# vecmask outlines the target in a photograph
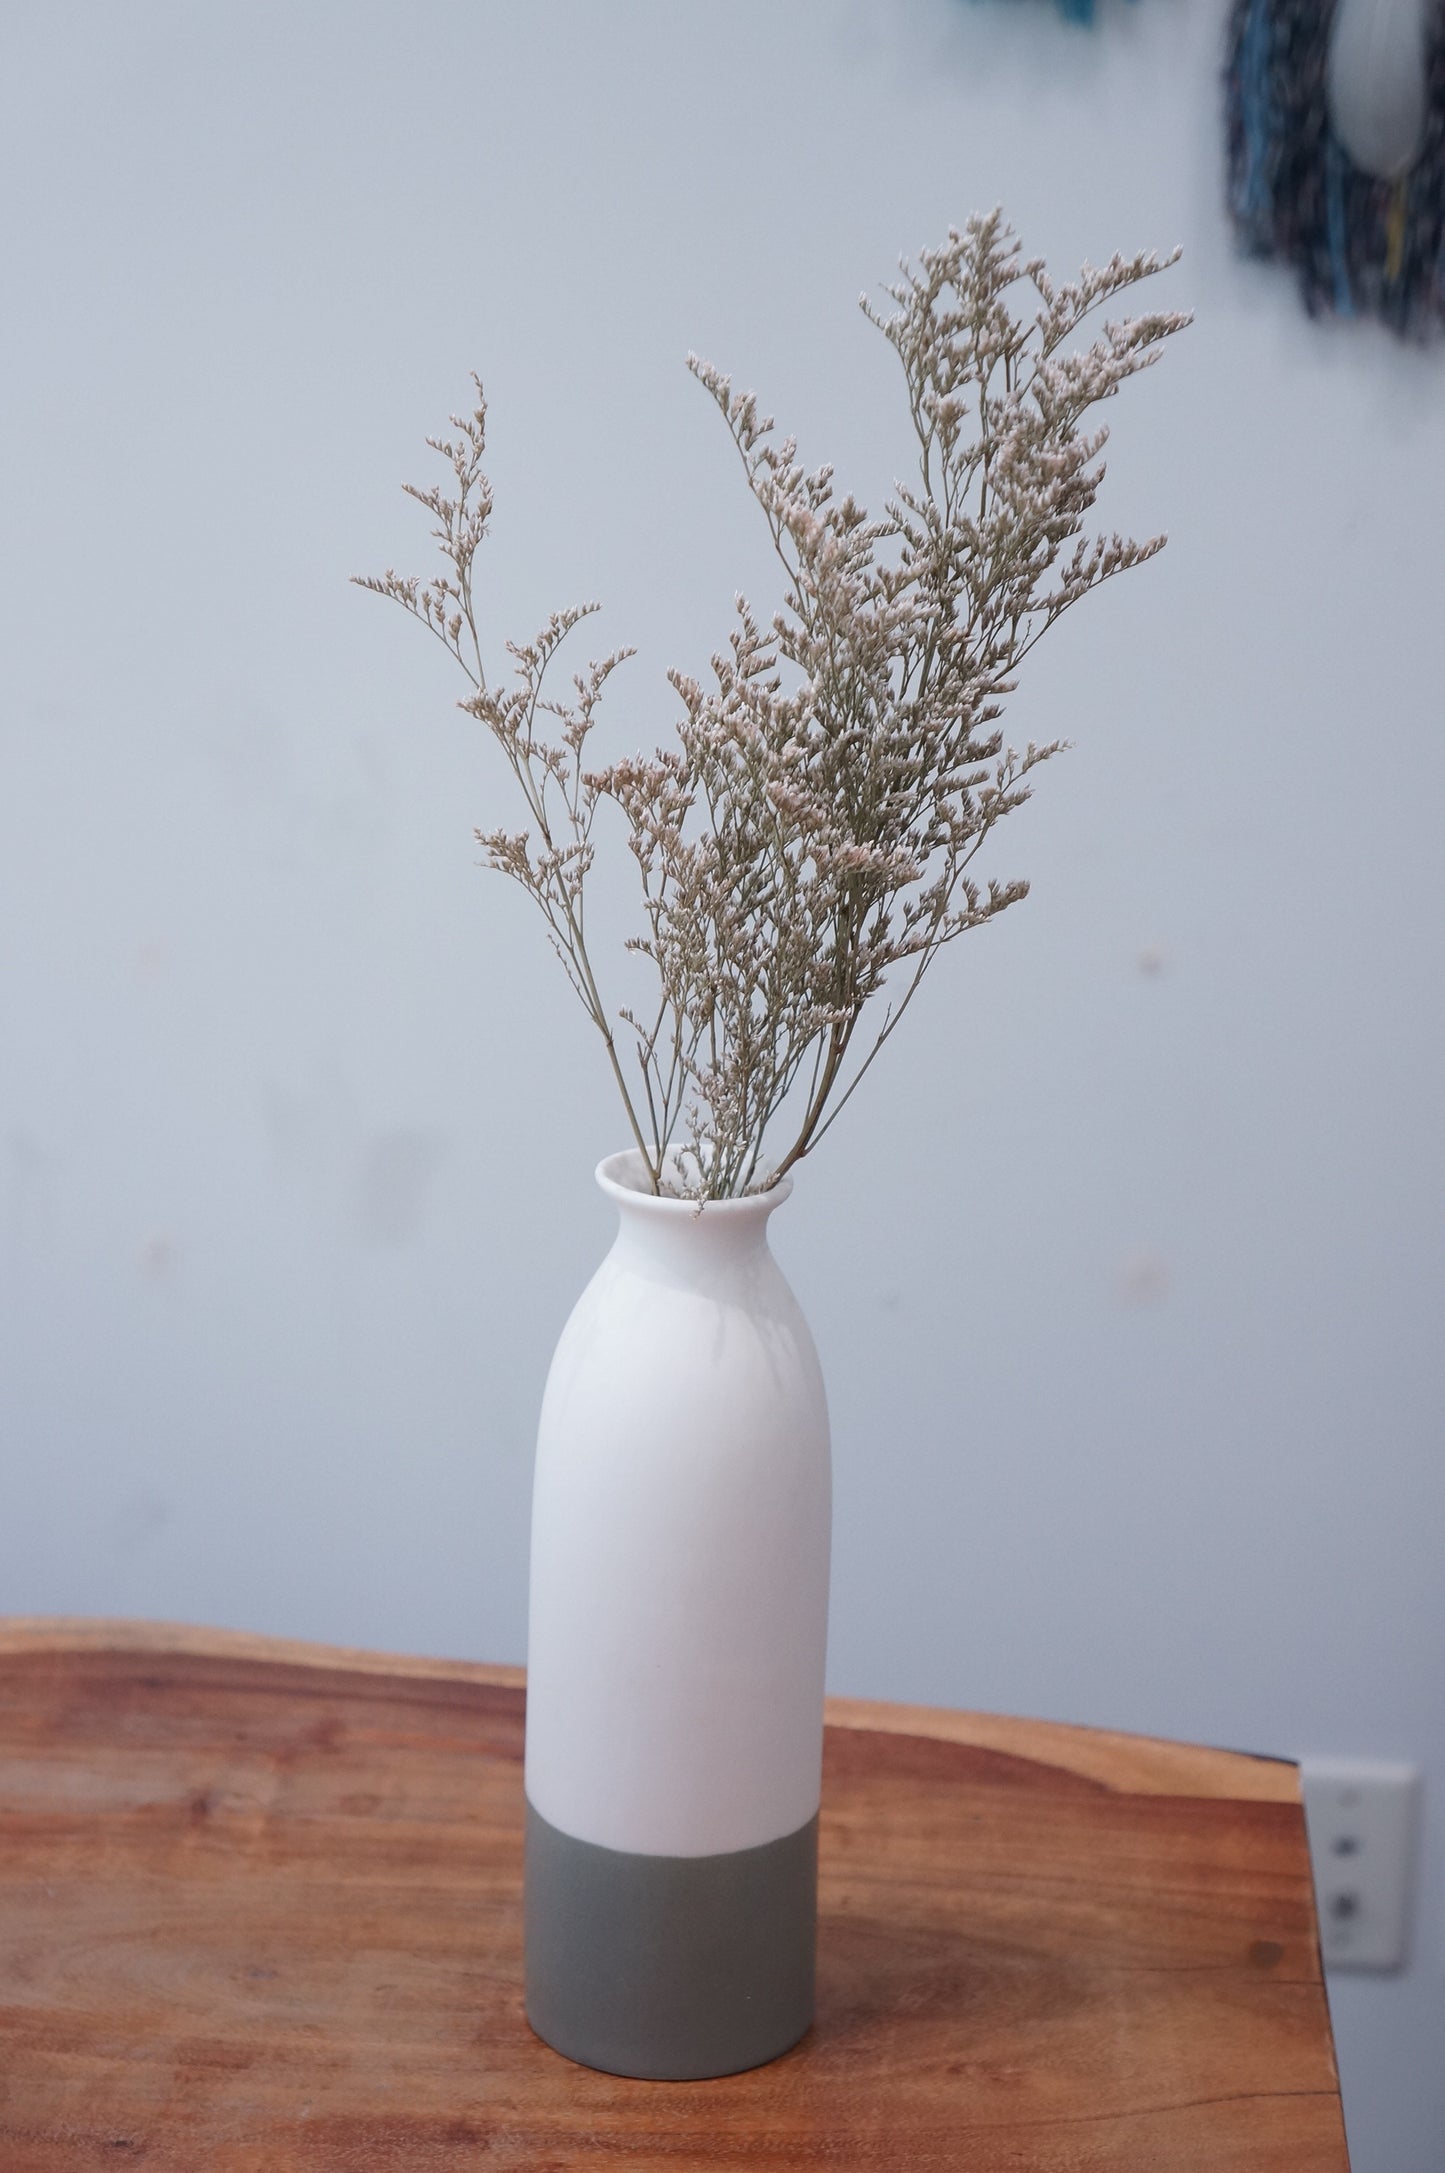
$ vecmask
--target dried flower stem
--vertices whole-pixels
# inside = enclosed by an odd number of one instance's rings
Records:
[[[831,469],[806,471],[750,395],[696,357],[688,365],[723,413],[785,575],[784,602],[764,629],[741,597],[727,650],[712,659],[710,686],[670,673],[682,710],[676,747],[589,771],[583,756],[607,679],[631,651],[616,651],[573,678],[570,701],[543,692],[552,658],[593,604],[555,614],[529,646],[509,645],[514,683],[501,694],[488,685],[473,604],[472,567],[493,507],[484,472],[485,401],[431,446],[451,465],[457,495],[407,488],[433,514],[444,570],[427,583],[390,572],[360,583],[394,599],[443,642],[471,682],[462,706],[493,732],[517,780],[532,828],[478,832],[488,863],[522,883],[542,911],[551,942],[605,1045],[634,1138],[659,1191],[669,1148],[690,1197],[727,1198],[775,1182],[828,1131],[898,1024],[941,948],[1027,895],[1023,880],[977,886],[969,869],[997,823],[1030,796],[1027,775],[1063,743],[1005,750],[997,723],[1021,662],[1056,619],[1105,580],[1152,557],[1165,541],[1085,535],[1107,432],[1081,428],[1088,411],[1153,361],[1187,317],[1160,312],[1106,324],[1088,348],[1065,350],[1086,317],[1163,267],[1153,255],[1117,259],[1057,288],[994,212],[903,267],[888,314],[862,307],[900,357],[919,470],[876,520],[834,489]],[[641,878],[644,931],[628,945],[654,965],[659,1000],[648,1021],[618,1012],[633,1036],[641,1093],[632,1093],[585,941],[584,889],[601,802],[621,808]],[[854,1045],[862,1018],[899,967],[907,976],[866,1047]],[[797,1111],[790,1143],[765,1162],[771,1128],[787,1106]],[[1012,290],[1031,289],[1032,313],[1014,315]]]

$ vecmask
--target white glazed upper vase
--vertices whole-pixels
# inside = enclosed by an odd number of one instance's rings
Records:
[[[596,1179],[620,1212],[617,1239],[565,1326],[546,1386],[539,1431],[533,1503],[526,1756],[526,1793],[537,1814],[565,1835],[610,1849],[670,1857],[711,1857],[792,1836],[818,1812],[831,1520],[829,1432],[822,1376],[808,1327],[767,1243],[767,1221],[792,1190],[786,1179],[764,1194],[704,1205],[650,1194],[640,1155],[628,1151],[600,1164]]]

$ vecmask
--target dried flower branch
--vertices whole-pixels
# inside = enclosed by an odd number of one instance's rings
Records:
[[[1159,312],[1104,324],[1089,347],[1065,349],[1086,318],[1175,259],[1118,258],[1057,288],[994,211],[903,268],[889,315],[862,303],[901,361],[918,452],[917,475],[874,520],[821,469],[807,472],[751,396],[693,356],[688,366],[722,411],[785,575],[784,603],[765,627],[739,597],[734,630],[707,683],[670,673],[682,710],[676,747],[589,770],[583,758],[605,684],[630,651],[618,650],[573,679],[570,701],[543,692],[556,651],[592,604],[555,615],[529,646],[508,646],[516,671],[507,693],[488,686],[474,608],[471,570],[493,506],[483,471],[485,402],[432,447],[451,465],[457,493],[410,491],[432,514],[445,570],[427,584],[391,573],[360,583],[394,599],[443,641],[472,684],[461,705],[494,733],[517,779],[531,827],[478,833],[489,864],[523,883],[606,1049],[633,1135],[659,1190],[669,1147],[693,1198],[727,1198],[775,1182],[826,1133],[889,1038],[943,946],[1026,896],[1025,881],[976,881],[972,865],[997,823],[1030,796],[1029,774],[1063,743],[1007,749],[997,724],[1023,658],[1063,613],[1104,581],[1154,556],[1165,540],[1086,535],[1107,431],[1082,427],[1089,411],[1153,361],[1187,316]],[[615,1014],[631,1038],[632,1083],[587,951],[583,897],[601,802],[621,808],[641,878],[645,930],[630,945],[656,969],[656,1012]],[[1017,288],[1032,290],[1028,315],[1010,306]]]

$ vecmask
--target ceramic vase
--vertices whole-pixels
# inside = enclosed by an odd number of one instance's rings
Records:
[[[526,1744],[527,1839],[525,1900],[527,2015],[538,2036],[575,2061],[613,2073],[656,2079],[704,2078],[756,2066],[786,2051],[809,2027],[813,2010],[816,1874],[831,1506],[828,1422],[822,1378],[808,1327],[768,1245],[767,1224],[792,1187],[704,1206],[651,1194],[641,1157],[632,1151],[602,1162],[596,1179],[620,1214],[616,1241],[566,1324],[549,1374],[541,1414],[533,1501]]]

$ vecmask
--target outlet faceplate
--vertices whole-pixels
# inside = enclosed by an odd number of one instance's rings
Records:
[[[1406,1957],[1415,1832],[1420,1780],[1418,1768],[1403,1762],[1340,1757],[1306,1757],[1301,1760],[1301,1774],[1317,1900],[1323,1958],[1327,1968],[1389,1970],[1400,1968]]]

